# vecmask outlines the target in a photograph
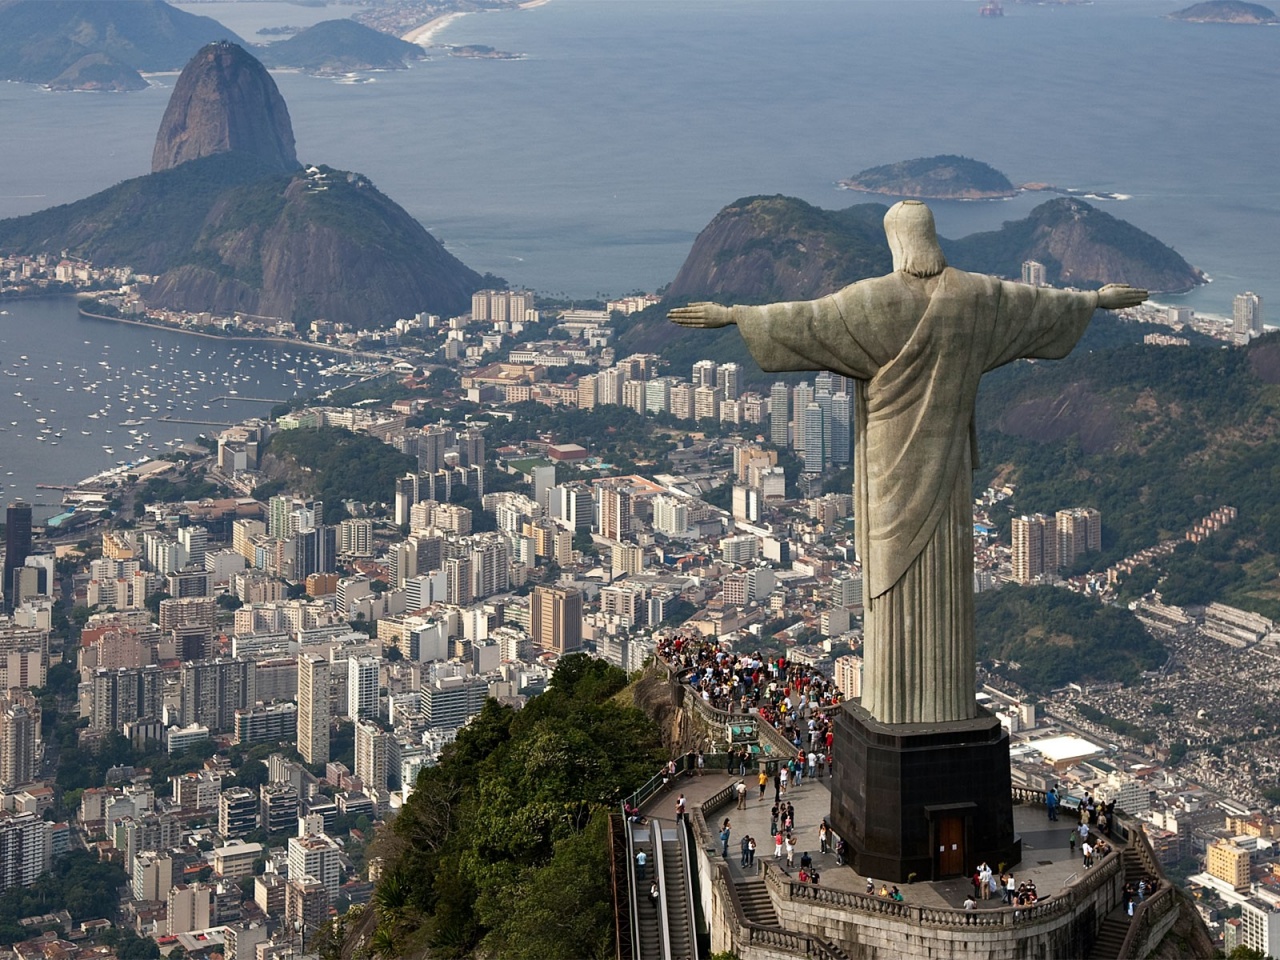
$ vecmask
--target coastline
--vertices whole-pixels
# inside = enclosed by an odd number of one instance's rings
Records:
[[[401,36],[402,40],[425,47],[432,47],[435,36],[452,22],[466,15],[470,11],[455,11],[437,17]]]
[[[220,341],[248,342],[292,346],[355,358],[389,359],[384,355],[359,351],[298,339],[285,338],[273,336],[269,337],[212,334],[176,326],[94,313],[77,304],[78,314],[83,317],[127,324]]]
[[[433,46],[437,34],[447,27],[451,23],[473,11],[453,11],[436,17],[402,35],[399,39],[425,47]],[[533,9],[547,4],[551,0],[524,0],[510,9],[523,10]]]

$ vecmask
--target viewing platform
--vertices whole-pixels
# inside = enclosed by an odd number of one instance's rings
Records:
[[[725,772],[725,753],[709,753],[701,776],[683,756],[674,777],[664,785],[659,774],[631,799],[647,819],[645,830],[688,832],[689,876],[703,935],[709,934],[711,952],[731,951],[744,960],[776,960],[787,955],[833,959],[896,957],[1014,960],[1027,957],[1140,958],[1150,954],[1179,916],[1179,896],[1163,875],[1141,828],[1118,814],[1106,839],[1111,851],[1084,866],[1076,811],[1062,807],[1058,820],[1050,821],[1043,792],[1014,787],[1011,792],[1014,827],[1022,846],[1019,863],[988,863],[995,876],[1011,872],[1015,887],[1033,883],[1036,902],[1005,905],[1002,889],[977,897],[971,877],[978,864],[964,864],[964,874],[897,884],[902,900],[892,898],[893,884],[837,862],[834,832],[826,853],[820,850],[819,827],[831,812],[831,775],[804,779],[776,797],[794,806],[792,865],[776,855],[770,822],[776,787],[770,774],[761,797],[759,769],[795,755],[796,747],[759,715],[715,709],[680,683],[673,683],[682,711],[707,744],[739,744],[748,729],[755,738],[746,774]],[[1145,879],[1147,894],[1128,914],[1125,887],[1135,889]],[[808,853],[819,882],[800,882],[801,858]],[[676,800],[683,792],[689,827],[679,831],[676,822]],[[756,838],[754,860],[744,864],[743,836]],[[726,852],[719,837],[726,818],[731,832]],[[739,807],[736,786],[745,783],[745,799]],[[633,960],[650,960],[642,947]]]

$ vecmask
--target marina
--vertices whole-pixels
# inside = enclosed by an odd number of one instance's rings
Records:
[[[60,509],[62,491],[94,481],[108,481],[140,463],[179,452],[205,429],[211,434],[246,418],[265,415],[270,405],[348,381],[320,373],[333,365],[332,355],[306,347],[190,337],[175,331],[80,318],[73,298],[16,300],[0,320],[0,496],[6,501],[20,497],[32,502],[38,514]]]

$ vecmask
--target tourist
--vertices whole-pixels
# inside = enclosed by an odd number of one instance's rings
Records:
[[[705,759],[702,749],[699,749],[696,754],[695,765],[696,763],[696,772],[698,776],[703,776],[704,773]]]
[[[763,766],[758,773],[759,799],[762,802],[765,798],[766,789],[768,782],[768,776]]]
[[[636,853],[635,857],[636,863],[637,877],[638,881],[643,882],[645,878],[647,867],[647,854],[642,850]]]
[[[651,882],[649,894],[650,899],[656,908],[660,894],[657,881],[656,879]]]
[[[993,877],[992,871],[988,864],[984,861],[978,867],[980,893],[981,899],[989,899],[991,891],[991,884]]]
[[[808,872],[806,868],[802,866],[798,874],[798,879],[800,883],[807,883],[809,880],[809,876]]]
[[[785,765],[780,765],[780,788],[781,794],[785,795],[788,787],[789,773],[789,768]]]
[[[1050,787],[1046,794],[1046,804],[1048,815],[1048,821],[1057,821],[1058,796],[1054,787]]]
[[[818,833],[820,854],[825,855],[828,851],[828,843],[829,833],[825,818],[820,825]]]
[[[684,794],[680,793],[675,804],[676,816],[676,822],[680,823],[684,821],[686,813],[686,800]]]
[[[847,854],[848,847],[846,842],[843,838],[839,838],[836,843],[837,865],[844,865]]]
[[[744,868],[748,865],[748,852],[750,839],[749,835],[744,835],[740,843],[740,848],[741,852],[740,861],[740,866]]]
[[[744,780],[739,780],[735,787],[737,799],[737,809],[745,809],[746,803],[745,799],[747,788]]]
[[[812,867],[812,859],[808,851],[802,853],[800,861],[801,867],[806,868]]]
[[[780,860],[783,854],[784,842],[784,834],[779,830],[775,835],[775,860]]]
[[[890,895],[891,900],[899,902],[903,902],[905,898],[897,886],[893,885]]]
[[[1014,875],[1010,872],[1002,878],[1004,881],[1004,897],[1003,902],[1007,905],[1011,904],[1015,891],[1015,880]]]
[[[787,835],[784,839],[784,846],[786,857],[786,864],[788,868],[794,867],[794,842],[791,836]]]
[[[977,904],[973,897],[969,895],[965,900],[963,904],[963,909],[967,911],[972,911],[976,908]]]
[[[757,848],[757,843],[754,837],[749,837],[748,849],[747,866],[750,867],[754,866],[755,855]]]
[[[867,895],[874,895],[875,886],[875,882],[873,878],[868,877],[866,881],[866,889],[865,891]]]
[[[728,847],[731,834],[730,821],[726,819],[722,827],[720,834],[720,838],[722,846],[722,857],[727,859],[728,855]]]

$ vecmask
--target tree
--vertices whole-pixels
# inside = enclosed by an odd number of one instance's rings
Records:
[[[144,601],[145,608],[158,618],[160,604],[163,600],[170,599],[171,595],[164,591],[157,591],[147,596]]]

